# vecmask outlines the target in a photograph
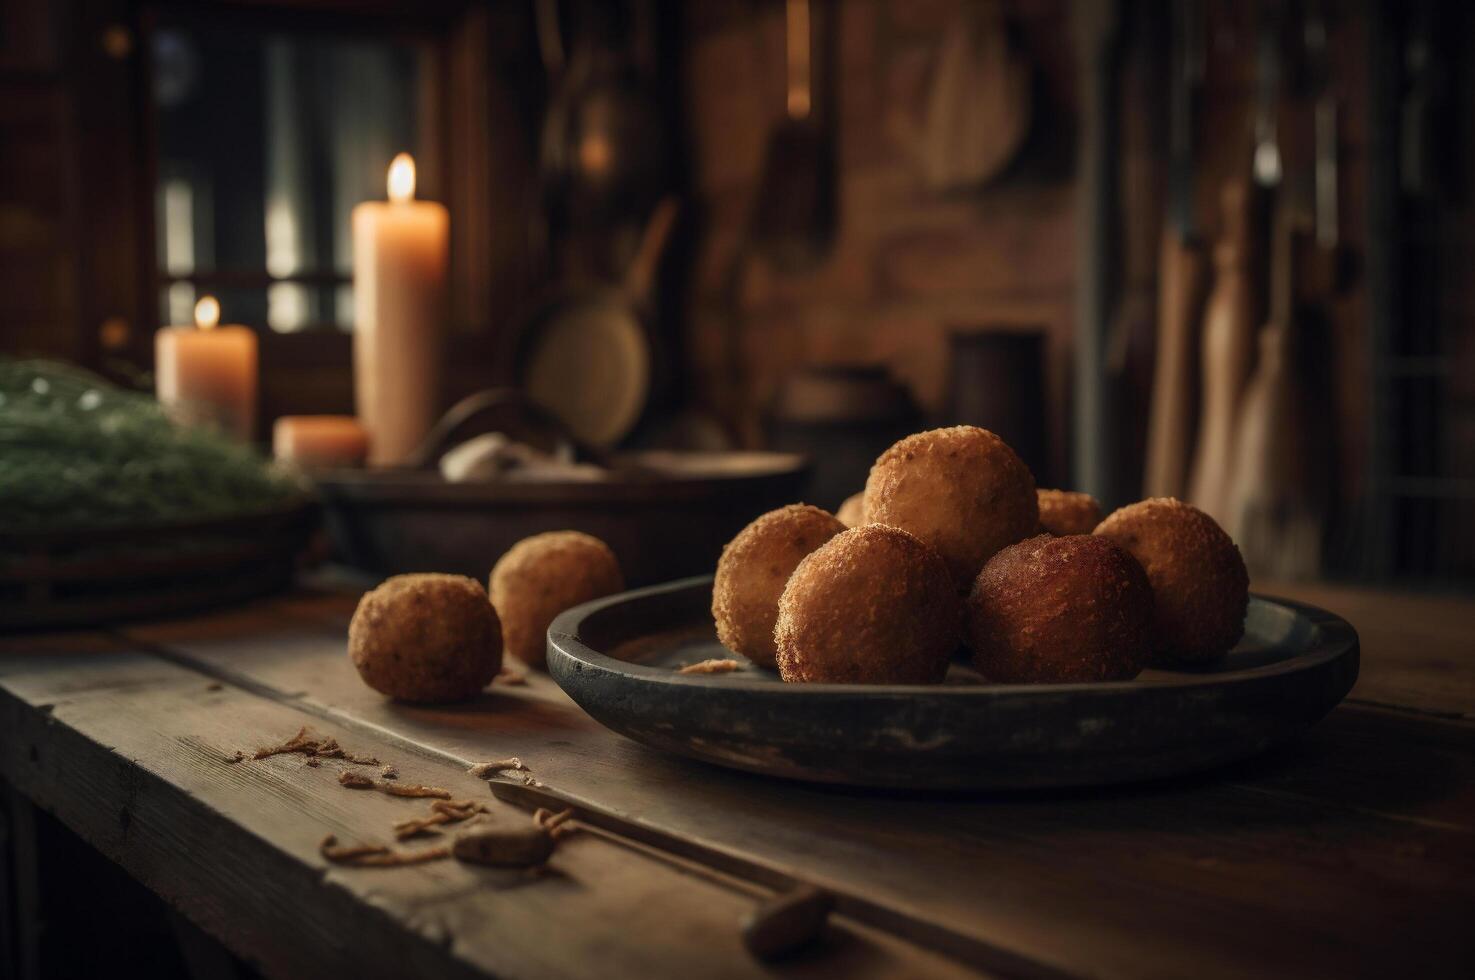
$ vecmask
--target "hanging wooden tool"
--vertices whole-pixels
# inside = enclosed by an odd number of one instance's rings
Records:
[[[1271,4],[1260,9],[1256,48],[1256,100],[1254,120],[1254,149],[1252,159],[1252,174],[1257,185],[1273,189],[1282,182],[1283,165],[1278,132],[1278,118],[1281,78],[1280,35],[1279,11],[1277,5]]]
[[[827,253],[833,236],[835,217],[834,154],[829,123],[815,97],[810,0],[788,0],[786,11],[787,90],[785,118],[770,138],[753,214],[752,237],[754,248],[782,272],[793,273],[813,268]]]
[[[1187,482],[1193,432],[1197,329],[1208,279],[1208,264],[1200,246],[1183,240],[1171,229],[1165,229],[1160,247],[1156,346],[1144,481],[1144,497],[1168,496],[1182,498],[1187,496]]]
[[[1340,230],[1339,210],[1338,119],[1339,113],[1336,93],[1332,85],[1330,59],[1328,52],[1328,26],[1322,3],[1318,1],[1309,4],[1303,32],[1307,64],[1315,98],[1314,115],[1314,202],[1316,243],[1323,250],[1334,250],[1339,246]]]
[[[1189,484],[1189,500],[1222,524],[1228,524],[1227,490],[1231,471],[1235,426],[1239,416],[1240,402],[1253,363],[1255,338],[1254,298],[1250,272],[1248,202],[1248,188],[1237,182],[1226,185],[1221,194],[1223,232],[1214,253],[1215,279],[1204,313],[1201,356],[1202,388],[1200,419]]]
[[[1284,206],[1277,217],[1273,251],[1271,318],[1258,333],[1259,358],[1253,375],[1246,386],[1239,418],[1224,525],[1238,544],[1253,574],[1283,581],[1316,577],[1321,568],[1324,515],[1322,465],[1325,436],[1314,434],[1325,427],[1313,424],[1312,413],[1319,410],[1307,404],[1308,383],[1302,372],[1303,335],[1294,310],[1297,240],[1304,236],[1302,222]]]
[[[1174,39],[1170,97],[1169,211],[1159,252],[1157,335],[1143,485],[1144,495],[1185,498],[1196,408],[1194,403],[1198,327],[1208,281],[1208,264],[1195,222],[1193,191],[1194,109],[1205,66],[1202,0],[1185,0],[1172,6]]]
[[[1119,3],[1114,0],[1074,4],[1082,104],[1079,179],[1077,325],[1075,344],[1074,441],[1073,475],[1075,487],[1112,506],[1124,497],[1118,490],[1118,402],[1112,389],[1107,353],[1112,307],[1111,257],[1117,245],[1115,197],[1118,188],[1121,31]]]

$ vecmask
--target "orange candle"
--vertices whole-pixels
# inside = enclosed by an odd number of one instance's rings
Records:
[[[435,421],[439,395],[447,270],[449,217],[440,203],[414,200],[415,177],[414,162],[406,153],[398,155],[388,173],[389,202],[364,202],[353,209],[355,317],[354,348],[355,398],[358,418],[369,435],[369,461],[377,466],[401,463],[420,443]]]
[[[273,429],[273,451],[276,459],[308,468],[361,467],[367,456],[369,438],[355,417],[323,415],[318,416],[284,416],[277,419]]]
[[[155,369],[157,397],[174,417],[186,423],[212,425],[244,442],[253,439],[257,406],[258,358],[257,338],[253,330],[241,325],[218,325],[220,306],[214,298],[206,295],[195,306],[195,326],[167,326],[156,333]]]

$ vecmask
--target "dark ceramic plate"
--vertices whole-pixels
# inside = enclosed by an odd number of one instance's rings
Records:
[[[1223,662],[1196,672],[1150,670],[1133,682],[1050,685],[989,685],[959,660],[942,686],[792,685],[728,652],[716,640],[710,613],[710,576],[619,594],[571,609],[556,619],[549,631],[548,668],[561,687],[594,718],[613,730],[650,746],[728,767],[781,777],[858,786],[974,790],[1097,785],[1149,779],[1199,770],[1250,756],[1300,733],[1329,712],[1349,692],[1358,674],[1358,636],[1346,621],[1311,606],[1252,596],[1244,639]],[[682,675],[675,668],[714,657],[739,659],[744,668],[728,674]]]

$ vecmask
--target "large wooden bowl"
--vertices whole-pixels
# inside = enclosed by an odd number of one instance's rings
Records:
[[[337,553],[349,564],[379,575],[428,571],[457,573],[484,579],[499,556],[520,539],[543,531],[573,529],[597,536],[614,548],[630,585],[645,585],[713,568],[724,544],[753,518],[768,510],[797,501],[805,474],[803,457],[776,453],[638,453],[617,459],[623,466],[605,479],[525,482],[510,478],[495,482],[451,483],[429,470],[345,470],[315,475]]]
[[[548,667],[559,685],[594,718],[618,733],[660,749],[746,771],[803,780],[871,787],[948,790],[989,790],[1081,786],[1151,779],[1208,768],[1254,755],[1300,733],[1331,710],[1350,691],[1358,672],[1358,638],[1349,624],[1328,612],[1281,600],[1251,597],[1245,638],[1223,662],[1192,672],[1150,670],[1132,682],[1044,685],[987,685],[957,662],[944,685],[906,686],[782,683],[774,672],[750,665],[728,674],[682,675],[674,668],[715,657],[740,659],[717,643],[710,613],[711,579],[705,576],[598,600],[563,613],[549,628]]]

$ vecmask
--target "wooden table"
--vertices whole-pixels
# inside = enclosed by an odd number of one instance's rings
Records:
[[[1277,591],[1342,612],[1363,633],[1362,677],[1351,698],[1297,744],[1223,771],[1143,786],[1084,792],[963,798],[853,792],[765,780],[660,755],[600,729],[542,675],[523,687],[497,685],[474,703],[442,709],[394,705],[363,686],[343,653],[352,596],[308,591],[197,619],[75,634],[20,636],[0,642],[0,776],[240,955],[274,975],[603,977],[1028,975],[1126,977],[1475,975],[1475,603],[1325,588]],[[486,801],[498,822],[528,819],[465,771],[474,762],[517,755],[543,787],[649,832],[690,842],[701,861],[595,831],[571,835],[543,874],[469,867],[450,860],[392,870],[329,865],[318,852],[325,833],[347,842],[388,841],[391,822],[425,811],[424,802],[343,789],[332,760],[312,768],[300,754],[249,760],[253,748],[283,740],[306,725],[400,769],[401,777]],[[743,952],[737,922],[770,887],[797,878],[861,897],[884,912],[880,928],[841,915],[822,947],[776,970]]]

